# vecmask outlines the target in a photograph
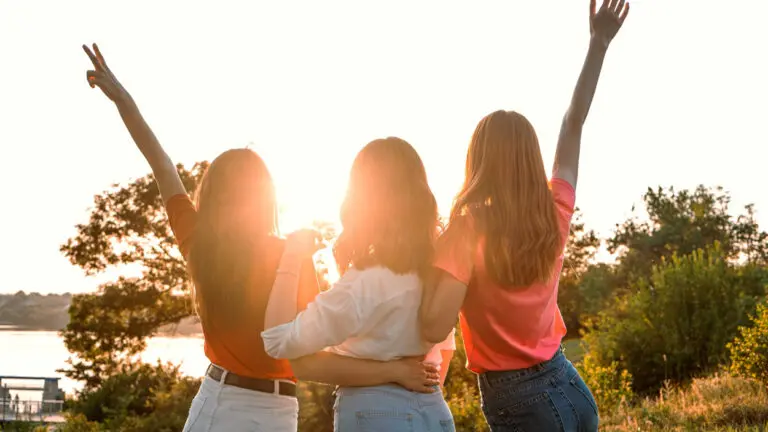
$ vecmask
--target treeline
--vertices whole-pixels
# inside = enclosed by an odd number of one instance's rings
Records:
[[[0,325],[12,326],[20,329],[41,330],[61,330],[66,326],[69,320],[68,309],[71,303],[72,295],[68,293],[43,295],[38,293],[25,293],[21,291],[14,294],[0,294]]]
[[[643,196],[644,210],[618,225],[609,238],[601,239],[576,219],[573,225],[560,284],[559,303],[569,329],[569,338],[583,338],[587,353],[578,367],[594,391],[603,417],[628,409],[667,386],[684,386],[692,379],[725,370],[753,381],[766,366],[766,352],[749,348],[768,345],[768,318],[750,320],[766,297],[768,235],[759,229],[752,206],[732,215],[729,195],[721,189],[701,186],[693,190],[649,189]],[[146,270],[140,278],[122,278],[102,286],[98,293],[74,296],[70,310],[71,321],[63,333],[68,349],[75,355],[64,373],[86,385],[71,406],[73,430],[179,430],[200,380],[182,377],[172,366],[132,363],[132,359],[144,348],[146,339],[163,327],[191,316],[186,268],[174,245],[157,190],[150,175],[98,195],[88,223],[77,226],[78,234],[61,247],[65,256],[88,273],[97,273],[119,264],[139,264]],[[464,353],[460,348],[452,365],[446,391],[458,430],[484,430],[474,376],[463,367]],[[327,386],[302,382],[300,424],[303,431],[332,431],[332,390]],[[189,170],[178,168],[187,189],[192,191],[206,165],[201,163]],[[594,255],[603,244],[617,257],[615,264],[594,264]],[[327,239],[335,235],[325,224]]]

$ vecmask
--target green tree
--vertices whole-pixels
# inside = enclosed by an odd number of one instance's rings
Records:
[[[85,383],[86,389],[94,388],[119,368],[123,361],[129,360],[144,349],[146,338],[154,335],[161,326],[176,322],[192,313],[187,297],[188,281],[185,264],[176,247],[153,176],[147,175],[123,186],[115,185],[109,190],[95,196],[88,223],[76,225],[77,234],[61,246],[61,250],[72,263],[82,268],[88,276],[111,270],[139,269],[142,276],[130,278],[121,277],[100,287],[97,293],[74,296],[69,310],[70,322],[61,334],[69,351],[75,355],[68,360],[70,367],[62,371],[68,377]],[[178,170],[187,190],[194,190],[208,164],[203,162],[188,170],[179,164]]]
[[[636,216],[617,226],[614,236],[607,241],[609,252],[618,254],[620,283],[625,286],[634,278],[649,276],[654,265],[660,264],[663,258],[670,258],[673,254],[683,256],[718,242],[727,259],[743,258],[757,264],[765,264],[768,256],[768,234],[760,231],[754,216],[754,206],[746,206],[745,213],[735,218],[729,214],[730,195],[720,187],[707,188],[700,184],[696,189],[677,191],[672,187],[664,189],[659,186],[656,190],[649,188],[643,198],[647,217],[641,219]]]
[[[669,259],[665,258],[653,269],[651,277],[636,279],[632,284],[631,293],[621,298],[599,314],[598,318],[588,323],[585,338],[589,351],[598,366],[616,366],[618,370],[627,370],[634,379],[634,389],[639,392],[656,391],[666,380],[681,382],[714,369],[728,358],[726,344],[734,338],[740,325],[746,324],[758,301],[765,293],[766,274],[763,268],[752,264],[738,265],[729,260],[726,252],[716,244],[704,250],[699,250],[685,256],[672,255]]]
[[[584,313],[587,304],[580,288],[583,277],[591,270],[591,263],[600,246],[601,242],[593,230],[586,231],[584,224],[581,220],[582,214],[577,208],[571,224],[568,240],[564,255],[563,269],[560,276],[558,295],[558,303],[567,328],[569,337],[577,336],[581,327],[581,317]]]

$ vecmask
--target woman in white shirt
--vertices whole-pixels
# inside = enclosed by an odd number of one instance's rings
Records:
[[[331,289],[319,295],[304,311],[297,315],[296,295],[302,258],[313,251],[314,240],[298,235],[290,237],[282,259],[266,311],[263,337],[266,353],[275,358],[296,359],[323,350],[350,357],[386,361],[412,356],[426,356],[424,362],[441,366],[443,378],[448,366],[440,350],[455,350],[452,333],[444,343],[433,346],[422,339],[418,319],[423,283],[431,278],[434,243],[440,227],[435,199],[429,187],[423,163],[411,145],[397,137],[374,140],[361,150],[353,162],[346,196],[341,211],[342,231],[334,247],[334,254],[341,276]],[[358,388],[342,387],[338,389],[335,407],[335,426],[337,431],[451,431],[455,429],[451,413],[437,385],[432,393],[415,393],[393,384]]]

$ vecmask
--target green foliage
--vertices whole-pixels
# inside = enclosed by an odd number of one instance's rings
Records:
[[[117,372],[102,381],[98,388],[85,390],[78,394],[78,398],[70,408],[70,417],[68,423],[72,427],[89,427],[88,422],[100,423],[106,430],[137,431],[179,431],[183,426],[192,400],[200,385],[200,380],[182,376],[177,366],[159,364],[155,365],[123,363]]]
[[[643,197],[647,216],[641,219],[634,217],[617,226],[615,235],[608,240],[608,250],[619,254],[619,272],[624,283],[650,275],[652,267],[675,255],[684,256],[719,242],[723,253],[729,259],[742,257],[753,263],[764,264],[768,255],[768,234],[760,231],[754,216],[754,208],[750,205],[745,208],[745,213],[734,219],[729,213],[730,196],[721,188],[709,189],[699,185],[694,191],[658,188],[654,190],[650,188]]]
[[[581,282],[584,276],[590,272],[591,268],[590,262],[594,257],[601,242],[594,231],[586,231],[584,225],[581,221],[581,213],[576,209],[569,234],[568,243],[564,256],[563,270],[560,277],[558,296],[558,303],[570,336],[577,336],[581,327],[581,315],[584,314],[587,304],[580,288]]]
[[[581,362],[577,363],[576,367],[580,375],[587,385],[593,394],[597,403],[601,416],[607,415],[627,406],[634,398],[634,393],[632,389],[632,375],[625,369],[620,369],[618,362],[615,361],[606,366],[600,365],[590,353],[583,357]]]
[[[737,375],[753,378],[762,382],[768,386],[768,303],[764,303],[758,306],[756,315],[752,319],[752,326],[739,327],[739,335],[727,346],[730,352],[731,360],[731,372]]]
[[[77,234],[62,245],[61,250],[73,264],[79,266],[89,275],[100,273],[109,269],[138,268],[143,272],[141,278],[122,278],[101,286],[98,293],[73,296],[69,312],[70,322],[62,333],[66,347],[75,355],[68,360],[71,368],[61,371],[69,378],[85,382],[86,388],[94,388],[119,367],[120,363],[143,350],[146,338],[154,335],[161,326],[177,322],[192,313],[186,296],[188,280],[184,261],[178,252],[164,210],[163,203],[152,176],[148,175],[121,187],[115,185],[113,189],[95,196],[88,223],[76,225]],[[208,163],[198,163],[189,171],[179,164],[178,171],[187,190],[194,190]]]
[[[688,256],[680,257],[673,255],[655,268],[650,278],[637,280],[630,294],[617,301],[612,307],[600,313],[598,318],[588,323],[585,340],[598,365],[606,366],[617,362],[619,368],[628,370],[634,378],[634,389],[639,392],[655,391],[666,380],[681,382],[714,368],[727,358],[726,343],[734,338],[739,325],[747,323],[749,314],[753,312],[758,298],[765,295],[765,273],[762,268],[753,265],[739,266],[730,263],[717,245],[704,251],[698,251]]]

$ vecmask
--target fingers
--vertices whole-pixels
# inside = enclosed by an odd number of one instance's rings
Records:
[[[105,60],[96,43],[93,44],[93,49],[95,53],[96,57],[100,63],[104,68],[108,68]]]
[[[630,7],[630,3],[626,3],[626,5],[623,11],[619,16],[619,20],[620,26],[624,22],[628,15]]]
[[[90,59],[95,68],[98,69],[101,67],[100,63],[98,59],[87,45],[82,45],[83,49]]]
[[[596,13],[596,0],[590,0],[590,17],[594,17]]]
[[[102,73],[93,70],[89,70],[86,74],[88,83],[91,88],[98,86],[102,88],[107,84],[107,79]]]
[[[603,0],[603,2],[600,8],[600,10],[604,10],[608,8],[611,1],[612,0]]]
[[[625,0],[619,0],[614,9],[613,10],[615,16],[618,17],[620,16],[624,8],[625,4]]]
[[[433,373],[438,374],[439,374],[439,372],[437,366],[429,363],[423,363],[425,372],[426,372],[429,374]]]

